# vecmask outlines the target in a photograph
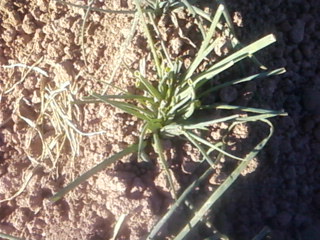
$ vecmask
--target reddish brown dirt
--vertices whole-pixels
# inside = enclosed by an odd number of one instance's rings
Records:
[[[223,197],[209,218],[220,231],[235,240],[250,239],[265,226],[269,226],[273,231],[269,239],[280,240],[311,240],[320,239],[320,188],[319,184],[320,124],[320,85],[318,57],[320,50],[316,42],[320,40],[319,17],[320,5],[317,1],[281,0],[252,2],[228,0],[227,4],[238,26],[237,31],[243,43],[249,43],[268,33],[275,33],[279,42],[264,51],[263,61],[270,68],[285,66],[289,72],[285,75],[245,85],[239,88],[220,91],[219,99],[235,104],[286,110],[290,117],[273,120],[277,131],[266,149],[251,164],[246,173]],[[107,134],[81,138],[81,154],[70,164],[63,155],[54,171],[50,171],[43,166],[31,180],[24,192],[12,200],[0,203],[0,232],[30,239],[110,239],[116,222],[122,214],[128,214],[120,239],[143,239],[150,229],[172,200],[157,167],[142,166],[133,159],[124,159],[113,168],[100,172],[56,204],[50,204],[46,199],[76,176],[94,166],[102,160],[137,140],[137,120],[108,106],[88,104],[84,106],[78,124],[84,132],[104,130]],[[74,82],[81,88],[80,96],[99,90],[104,86],[99,80],[108,81],[118,60],[121,45],[128,34],[133,17],[129,15],[104,14],[93,12],[89,15],[85,36],[86,55],[88,63],[87,71],[83,58],[80,34],[84,10],[58,4],[49,0],[26,1],[18,0],[14,1],[2,0],[0,4],[0,65],[22,63],[31,65],[43,57],[39,67],[48,72],[48,78],[32,72],[8,94],[6,90],[21,79],[21,69],[0,69],[0,77],[0,200],[10,197],[19,189],[33,166],[26,156],[30,151],[26,146],[27,125],[17,116],[16,106],[22,96],[26,101],[25,112],[31,120],[38,112],[39,106],[37,96],[42,81],[59,81],[64,78]],[[177,154],[182,154],[180,163],[172,162],[172,169],[184,172],[177,175],[177,184],[185,185],[192,180],[199,153],[189,145],[180,145],[187,152],[183,154],[170,149],[174,143],[167,141],[168,155],[171,159]],[[205,192],[194,194],[202,199],[226,178],[229,168],[220,166],[204,188]],[[132,9],[132,3],[122,5],[126,1],[99,1],[97,7],[117,9]],[[134,83],[125,78],[128,74],[121,68],[115,79],[118,87],[131,90]],[[126,56],[125,62],[137,68],[138,60],[146,53],[130,48]],[[218,141],[225,126],[215,126],[210,137]],[[169,49],[172,53],[179,52],[182,43],[173,38]],[[245,137],[248,129],[244,125],[235,132],[237,140]],[[202,227],[194,239],[200,239],[210,234],[207,229]],[[135,38],[132,44],[144,47],[145,39]],[[246,152],[247,148],[240,145],[234,150]],[[179,225],[180,214],[172,225]],[[251,131],[259,136],[256,126]],[[83,1],[69,1],[83,5]]]
[[[266,1],[237,1],[229,0],[228,5],[231,12],[237,11],[241,13],[243,24],[243,28],[237,28],[241,41],[248,42],[269,33],[275,33],[278,43],[267,49],[264,61],[270,68],[283,66],[287,68],[287,73],[281,76],[257,82],[257,95],[248,105],[258,104],[275,109],[283,109],[289,113],[288,117],[273,120],[276,127],[276,132],[261,157],[256,171],[239,180],[224,196],[221,200],[221,204],[215,212],[214,223],[220,231],[228,235],[232,239],[239,240],[250,239],[265,226],[269,226],[273,232],[268,239],[283,240],[313,240],[320,239],[320,184],[319,142],[320,110],[320,77],[319,59],[320,49],[317,43],[320,39],[319,18],[320,5],[318,1],[288,1],[284,0]]]
[[[100,91],[103,85],[97,80],[108,81],[118,61],[121,45],[130,31],[132,15],[120,15],[92,12],[88,18],[85,35],[85,44],[88,68],[85,67],[81,46],[81,29],[84,10],[59,4],[54,1],[42,0],[38,1],[1,1],[0,6],[1,25],[0,30],[1,37],[0,42],[1,47],[0,60],[2,65],[21,63],[31,65],[43,57],[38,66],[49,74],[47,78],[32,71],[22,82],[16,84],[21,78],[21,68],[9,69],[1,69],[1,108],[0,121],[1,125],[0,200],[9,198],[20,189],[28,174],[34,166],[26,156],[37,156],[41,151],[38,147],[41,142],[32,141],[31,145],[27,144],[28,126],[18,115],[18,113],[34,121],[39,113],[39,96],[42,81],[53,82],[57,86],[68,80],[80,89],[77,96],[86,95],[91,91]],[[92,137],[83,137],[80,141],[80,155],[70,162],[63,154],[59,159],[56,168],[52,170],[44,163],[41,168],[31,180],[24,192],[14,199],[0,203],[0,232],[28,239],[108,239],[112,237],[114,225],[121,215],[127,214],[122,239],[139,239],[150,230],[162,205],[162,201],[155,186],[140,177],[153,176],[152,171],[132,170],[130,166],[115,172],[110,169],[100,173],[58,203],[53,205],[46,199],[78,175],[89,169],[107,157],[136,141],[136,120],[108,106],[88,104],[84,106],[81,115],[77,116],[77,126],[84,132],[104,130],[106,134]],[[104,1],[97,4],[95,7],[121,9],[118,3]],[[117,86],[124,89],[130,88],[131,83],[116,74]],[[137,55],[130,50],[125,60],[130,65],[136,61]],[[84,4],[80,1],[68,1],[73,3]],[[130,4],[123,9],[133,8]],[[17,103],[21,104],[17,111]]]

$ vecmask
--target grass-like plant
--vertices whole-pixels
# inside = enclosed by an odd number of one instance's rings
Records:
[[[30,167],[31,173],[27,174],[23,178],[21,187],[13,195],[6,199],[0,199],[0,203],[14,199],[23,192],[32,178],[41,167],[47,172],[55,170],[59,159],[65,154],[71,166],[73,166],[75,158],[80,155],[79,144],[82,136],[88,136],[105,133],[99,132],[86,133],[81,131],[75,123],[79,118],[80,112],[78,106],[73,104],[75,96],[78,91],[77,85],[70,79],[63,82],[54,81],[47,83],[43,80],[38,91],[39,103],[39,107],[30,111],[30,107],[36,105],[22,95],[17,98],[14,105],[14,113],[20,119],[26,123],[26,131],[24,145],[24,151],[31,163]],[[16,86],[24,82],[28,75],[33,71],[46,77],[49,77],[48,73],[36,66],[44,60],[41,58],[31,66],[20,63],[2,66],[4,68],[22,68],[22,76],[20,80],[14,83],[8,83],[4,90],[4,94],[7,95],[13,91]],[[55,64],[53,67],[57,67]]]
[[[95,93],[91,96],[75,103],[104,102],[140,119],[143,123],[140,134],[139,142],[112,156],[82,175],[73,182],[51,197],[51,201],[55,202],[94,174],[127,155],[133,153],[137,153],[139,158],[144,158],[145,146],[151,144],[158,156],[170,184],[172,195],[176,200],[173,206],[154,228],[147,239],[154,239],[163,225],[179,205],[185,202],[188,194],[204,179],[208,176],[221,156],[226,156],[240,162],[236,168],[220,187],[210,196],[200,209],[194,211],[194,216],[182,230],[175,239],[183,239],[198,222],[223,193],[235,180],[247,165],[265,145],[272,134],[274,128],[268,118],[287,115],[282,111],[276,111],[221,104],[203,105],[200,100],[207,95],[214,94],[221,88],[273,75],[281,74],[285,72],[283,68],[267,71],[254,56],[256,52],[275,42],[275,36],[268,35],[244,47],[240,43],[235,37],[230,17],[221,0],[214,17],[207,14],[187,1],[152,1],[152,7],[142,9],[138,0],[135,0],[136,8],[150,48],[154,65],[154,79],[149,79],[143,72],[133,71],[133,75],[136,79],[136,86],[144,93],[138,96],[122,90],[120,95],[107,95]],[[203,39],[195,57],[187,69],[183,69],[183,62],[178,58],[173,60],[161,39],[156,23],[156,16],[165,11],[169,12],[180,7],[184,7],[196,18],[202,21],[197,21]],[[170,169],[163,151],[162,138],[181,137],[192,143],[201,153],[204,159],[209,165],[207,172],[191,185],[178,197],[175,191]],[[196,132],[208,130],[209,126],[216,123],[226,122],[230,123],[229,133],[238,123],[253,122],[260,121],[270,126],[270,133],[244,157],[236,156],[226,151],[223,141],[215,144],[199,136]],[[216,76],[246,58],[250,58],[265,70],[261,73],[225,82],[203,91],[203,86],[210,81],[214,81]],[[232,40],[234,51],[230,55],[208,67],[204,71],[199,71],[199,67],[215,48],[214,40],[217,29],[222,29],[222,21],[226,23],[228,27],[226,30]],[[225,116],[220,118],[205,120],[195,117],[197,112],[206,109],[225,111]],[[239,114],[227,114],[232,110],[238,110]],[[214,150],[218,153],[216,158],[211,157]],[[202,25],[204,21],[209,21],[209,26]]]

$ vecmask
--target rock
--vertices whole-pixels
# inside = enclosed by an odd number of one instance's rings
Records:
[[[5,31],[4,30],[2,35],[1,35],[3,39],[6,43],[11,43],[16,38],[17,32],[15,28],[10,25],[9,26]]]
[[[23,20],[22,28],[26,34],[33,34],[36,30],[37,28],[35,22],[34,24],[34,20],[31,14],[27,14],[27,16],[26,14]]]
[[[292,28],[290,32],[290,38],[293,43],[298,44],[302,42],[304,38],[304,33],[305,25],[304,21],[298,19]]]
[[[132,184],[129,194],[129,197],[134,199],[138,199],[138,198],[142,197],[143,193],[146,188],[145,184],[142,182],[141,178],[135,177]]]
[[[185,174],[191,174],[195,171],[199,164],[195,162],[190,160],[189,158],[185,157],[183,157],[183,161],[181,166],[182,170]]]
[[[221,172],[220,174],[216,174],[216,173],[211,176],[209,180],[209,183],[212,185],[221,185],[225,180],[228,177],[226,173]]]

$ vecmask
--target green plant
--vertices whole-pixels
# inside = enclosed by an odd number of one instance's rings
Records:
[[[15,237],[11,235],[0,233],[0,237],[4,239],[11,240],[23,240],[25,239]]]
[[[133,71],[133,75],[137,81],[136,87],[144,94],[136,95],[121,90],[123,94],[115,95],[108,95],[93,93],[90,97],[74,103],[104,102],[120,109],[140,119],[143,123],[138,144],[130,146],[117,154],[107,159],[81,176],[50,198],[52,202],[57,201],[67,193],[92,175],[113,163],[127,154],[137,153],[139,158],[145,159],[144,149],[147,144],[151,143],[158,156],[170,184],[173,196],[177,201],[160,222],[155,227],[147,239],[153,239],[161,227],[180,204],[185,203],[188,193],[208,175],[217,161],[224,155],[241,162],[219,188],[212,194],[199,210],[194,210],[195,215],[177,236],[175,239],[183,239],[188,233],[202,218],[209,209],[245,168],[250,160],[263,148],[272,134],[274,128],[268,118],[287,115],[282,111],[275,111],[222,104],[202,105],[201,98],[213,93],[224,87],[273,75],[285,73],[285,69],[281,68],[226,82],[203,91],[202,87],[216,76],[246,58],[251,58],[262,70],[266,68],[253,56],[256,52],[275,42],[275,36],[268,35],[247,46],[243,47],[235,37],[230,17],[221,0],[219,6],[213,18],[187,1],[176,2],[171,0],[166,4],[160,1],[153,1],[152,8],[142,9],[138,0],[135,0],[136,6],[151,52],[155,69],[154,77],[151,81],[143,72]],[[172,59],[162,40],[156,24],[156,16],[163,11],[169,12],[184,6],[196,19],[201,19],[198,24],[203,39],[195,57],[188,68],[184,71],[182,61],[178,58]],[[188,188],[178,197],[175,191],[170,170],[164,155],[161,138],[181,137],[192,143],[200,152],[209,166],[207,172]],[[235,156],[225,150],[224,142],[213,144],[195,133],[197,131],[206,131],[211,124],[225,122],[230,123],[229,132],[239,123],[260,121],[270,126],[270,133],[244,157]],[[209,55],[215,47],[214,37],[217,29],[223,29],[230,38],[235,51],[228,56],[199,72],[199,66]],[[198,119],[192,118],[196,112],[204,109],[223,110],[227,116],[209,120]],[[228,27],[224,29],[221,23],[223,17]],[[231,110],[237,110],[240,114],[226,114]],[[212,151],[218,152],[216,159],[210,156]],[[206,31],[205,21],[209,21],[210,25]],[[156,39],[152,36],[151,31],[155,32]]]

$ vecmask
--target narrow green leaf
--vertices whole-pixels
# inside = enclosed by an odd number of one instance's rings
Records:
[[[213,20],[211,14],[209,14],[205,12],[201,9],[193,5],[193,7],[192,5],[193,9],[196,13],[197,14],[203,18],[204,19],[210,22],[214,21]],[[182,4],[181,3],[177,3],[176,5],[177,7],[181,7]]]
[[[231,154],[223,150],[218,147],[217,147],[213,144],[212,144],[204,139],[203,139],[192,133],[189,133],[194,139],[203,144],[206,145],[211,148],[219,152],[224,155],[237,160],[244,161],[244,159]]]
[[[143,151],[143,144],[145,135],[148,128],[147,129],[148,125],[147,123],[144,123],[142,127],[141,132],[139,136],[138,151],[138,159],[141,158],[141,154]]]
[[[231,30],[230,38],[232,38],[232,46],[235,48],[243,48],[244,46],[237,38],[234,30],[233,27],[231,19],[226,7],[225,8],[226,5],[224,0],[218,0],[217,2],[218,4],[222,4],[224,7],[223,15],[226,20],[227,23]],[[193,6],[194,11],[200,16],[210,22],[212,22],[212,20],[211,15],[198,8],[195,6]],[[261,69],[266,70],[267,68],[253,55],[251,56],[249,56],[253,62],[261,68]],[[217,26],[218,29],[222,30],[223,26],[222,24],[218,23]],[[177,3],[176,5],[175,3],[175,7],[181,7],[181,3]]]
[[[246,112],[256,113],[263,114],[276,114],[282,116],[287,116],[287,113],[283,111],[270,110],[257,108],[247,107],[237,106],[233,105],[219,104],[213,104],[215,105],[211,105],[203,106],[203,109],[209,109],[213,108],[215,109],[232,110],[240,110]]]
[[[134,105],[128,103],[116,101],[109,100],[104,98],[101,98],[97,95],[93,94],[93,96],[107,103],[124,111],[125,112],[135,116],[143,120],[148,121],[152,118],[154,117],[154,113],[148,110],[140,108]]]
[[[269,135],[265,138],[246,156],[245,161],[242,161],[234,171],[230,175],[224,182],[223,184],[219,186],[217,190],[212,193],[211,195],[198,211],[196,212],[194,216],[182,230],[173,240],[183,240],[188,234],[197,224],[203,217],[212,206],[222,195],[240,175],[242,171],[246,168],[249,163],[261,150],[269,140],[273,133],[273,126],[270,121],[266,120],[261,120],[269,125],[270,129]],[[232,127],[233,127],[237,124],[233,124]]]
[[[188,201],[187,200],[187,196],[197,187],[205,180],[208,178],[213,171],[213,168],[209,167],[200,177],[192,182],[183,192],[171,207],[165,214],[166,215],[162,216],[161,220],[156,223],[158,224],[155,225],[146,240],[150,240],[154,239],[165,224],[172,215],[178,208],[181,204],[185,203],[186,205],[190,205]],[[222,156],[221,154],[217,157],[216,162],[219,162]],[[211,153],[215,149],[210,149],[207,151],[207,155]],[[204,158],[201,162],[201,163],[205,161],[205,159]],[[219,145],[221,144],[217,144],[217,146]]]
[[[125,53],[129,46],[131,41],[132,40],[134,36],[138,26],[139,18],[138,13],[135,13],[134,15],[134,19],[130,22],[132,22],[130,30],[130,32],[127,36],[125,40],[121,46],[118,61],[113,69],[112,73],[108,82],[104,84],[106,84],[106,85],[102,91],[102,94],[106,94],[109,88],[109,86],[111,86],[119,90],[119,88],[121,92],[124,92],[121,88],[117,87],[113,84],[112,83],[120,67],[123,63],[123,59],[124,59],[126,55]],[[125,67],[127,67],[125,63],[124,62]]]
[[[274,35],[272,34],[270,34],[266,36],[237,51],[237,52],[227,57],[220,62],[217,63],[217,65],[223,65],[225,61],[226,62],[233,61],[237,62],[243,59],[242,56],[245,56],[247,53],[250,56],[256,52],[268,46],[276,41],[276,39]]]
[[[182,115],[182,118],[186,120],[193,115],[194,112],[201,104],[199,100],[192,100],[191,102],[187,104],[177,112],[178,115]]]
[[[138,144],[133,144],[135,145],[131,145],[125,149],[118,153],[108,158],[88,171],[83,174],[58,192],[48,199],[52,202],[55,202],[59,200],[65,195],[72,190],[92,176],[102,170],[119,160],[123,157],[127,155],[138,151]]]
[[[164,152],[162,146],[161,141],[159,137],[158,133],[154,133],[153,136],[155,146],[155,150],[157,153],[159,157],[161,163],[166,173],[169,183],[171,190],[172,196],[176,201],[177,197],[176,192],[173,182],[173,181],[169,168],[168,164],[165,159]]]
[[[147,240],[151,240],[155,238],[158,233],[168,220],[181,204],[185,201],[187,197],[193,189],[194,189],[201,184],[200,183],[204,181],[211,174],[213,170],[213,168],[209,167],[200,177],[192,182],[184,191],[170,208],[157,224],[155,225],[147,238]]]
[[[172,104],[173,105],[169,111],[168,110],[168,115],[177,115],[175,114],[179,109],[180,108],[181,108],[191,100],[192,95],[190,94],[191,95],[186,96],[183,98],[178,99],[174,97],[174,100]]]
[[[117,222],[116,223],[114,230],[112,239],[110,240],[116,240],[117,237],[123,224],[124,223],[126,218],[129,215],[127,214],[121,214]]]
[[[265,239],[266,236],[272,232],[272,230],[267,226],[266,226],[251,240],[261,240]]]
[[[183,135],[197,148],[198,148],[198,149],[207,161],[212,168],[214,168],[214,162],[199,143],[198,143],[188,131],[183,131]]]
[[[202,127],[207,127],[213,124],[217,123],[224,122],[236,119],[240,116],[237,114],[226,117],[215,119],[207,121],[205,121],[194,124],[183,125],[183,128],[187,130],[200,129],[204,128]]]
[[[184,82],[181,86],[177,86],[174,90],[174,98],[175,102],[172,104],[175,104],[180,101],[187,98],[189,99],[194,98],[195,94],[195,88],[193,87],[193,83],[191,83],[191,84],[186,81],[184,81]],[[190,80],[191,82],[191,79]]]
[[[134,0],[136,7],[143,25],[145,34],[146,34],[148,41],[155,63],[157,73],[160,78],[162,77],[161,69],[161,65],[160,61],[155,45],[153,38],[148,28],[144,14],[144,13],[140,5],[140,1],[138,0]]]
[[[181,0],[182,3],[186,6],[188,10],[197,21],[197,24],[201,33],[203,38],[205,39],[206,37],[206,33],[204,29],[205,29],[203,24],[203,20],[199,17],[201,15],[197,15],[196,10],[195,12],[194,6],[191,5],[188,0]]]
[[[279,114],[275,113],[276,114],[261,114],[253,116],[245,117],[241,117],[237,118],[237,121],[242,122],[250,122],[259,121],[263,119],[272,118],[278,116],[287,116],[287,113],[281,112]]]
[[[171,111],[177,107],[179,104],[179,107],[176,112],[176,115],[181,116],[182,116],[183,119],[188,119],[193,113],[196,107],[198,107],[200,104],[199,100],[196,100],[196,94],[195,89],[190,79],[189,88],[185,93],[189,92],[186,99],[184,100],[189,99],[187,103],[184,103],[186,101],[182,101],[175,106]],[[182,98],[184,97],[182,93],[181,96],[177,96]],[[183,104],[181,106],[181,103],[183,103]]]
[[[221,66],[222,65],[217,66],[217,68],[209,68],[209,69],[204,71],[201,73],[200,73],[193,78],[195,88],[198,89],[203,85],[209,80],[217,75],[222,72],[226,70],[234,65],[234,61],[230,61],[225,64]],[[246,57],[245,55],[244,58]]]
[[[137,71],[135,73],[135,77],[137,77],[146,88],[148,90],[149,94],[155,98],[159,101],[161,101],[162,97],[159,91],[147,80]]]
[[[193,79],[196,83],[199,83],[200,79],[204,79],[203,75],[207,74],[218,69],[223,66],[230,66],[242,60],[247,57],[251,56],[254,53],[258,51],[275,42],[276,40],[274,34],[270,34],[266,36],[243,48],[223,59],[212,66],[207,70],[203,73],[201,73]],[[203,83],[202,81],[201,83],[196,87],[200,87]]]
[[[99,97],[100,100],[107,99],[107,100],[112,99],[119,99],[136,100],[153,101],[152,98],[145,97],[145,96],[130,94],[111,95],[103,95],[95,94],[89,97],[84,98],[84,101],[88,99],[89,100]]]
[[[233,34],[234,36],[235,34],[233,22],[231,19],[228,9],[226,6],[225,1],[223,0],[218,0],[216,1],[224,7],[223,14],[224,17],[228,26],[231,30]]]
[[[170,67],[173,67],[173,63],[172,62],[166,46],[161,36],[160,32],[158,28],[158,26],[155,22],[155,15],[150,12],[148,12],[148,16],[150,21],[152,24],[153,28],[155,31],[157,35],[157,37],[160,42],[162,50],[163,51],[166,58],[166,60]]]
[[[183,129],[181,125],[174,123],[167,125],[162,128],[161,130],[161,134],[163,134],[165,136],[171,136],[171,137],[175,136],[179,136],[183,134]]]
[[[119,91],[124,94],[128,94],[130,93],[121,88],[116,86],[112,83],[112,76],[111,79],[109,82],[104,81],[100,80],[100,82],[106,85],[107,85],[105,89],[102,91],[102,95],[106,95],[104,94],[106,93],[108,88],[111,87],[118,90]],[[131,72],[133,73],[133,71],[125,64],[126,69],[127,69]],[[118,64],[116,68],[119,68],[119,64]]]
[[[215,15],[213,19],[210,27],[205,39],[203,41],[195,59],[194,60],[191,64],[186,73],[184,77],[184,79],[188,79],[193,75],[195,71],[206,56],[205,54],[204,56],[204,52],[208,46],[210,41],[215,33],[216,27],[221,17],[224,7],[221,5],[219,5]]]
[[[0,237],[4,239],[11,240],[26,240],[21,238],[20,238],[12,236],[13,235],[3,234],[5,233],[0,233]]]
[[[277,75],[285,73],[287,71],[283,68],[279,68],[274,70],[256,74],[252,75],[248,77],[243,78],[234,80],[224,83],[220,84],[205,91],[200,94],[199,98],[200,98],[210,93],[211,92],[216,91],[228,86],[235,85],[240,83],[247,82],[253,80],[262,78],[274,75]]]

